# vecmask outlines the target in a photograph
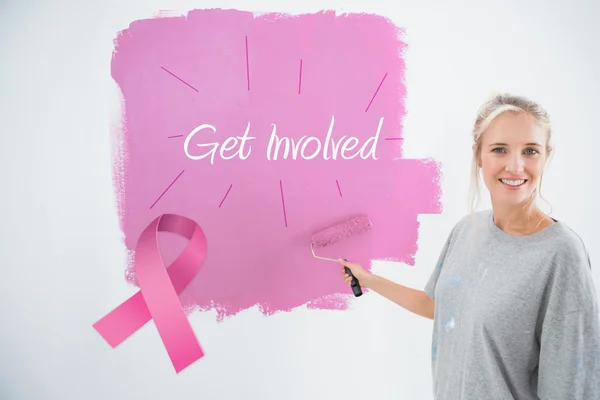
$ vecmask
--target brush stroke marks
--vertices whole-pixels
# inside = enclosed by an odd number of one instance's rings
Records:
[[[384,17],[362,14],[336,15],[334,11],[294,16],[278,14],[255,16],[251,12],[216,10],[193,10],[184,17],[159,18],[136,21],[117,35],[111,73],[123,96],[122,128],[114,161],[117,200],[126,246],[132,250],[142,229],[161,213],[173,212],[194,219],[207,235],[208,253],[199,275],[181,295],[181,303],[188,309],[217,310],[219,320],[256,305],[266,315],[303,306],[321,309],[345,309],[353,294],[340,278],[338,264],[314,259],[308,246],[311,233],[358,213],[369,213],[375,228],[363,237],[356,237],[320,251],[321,256],[350,259],[370,268],[370,260],[395,260],[413,265],[417,248],[418,214],[440,212],[439,165],[431,160],[403,159],[401,141],[387,142],[385,138],[401,138],[405,113],[404,58],[405,43],[401,39],[402,31]],[[336,122],[330,137],[337,143],[341,137],[355,137],[363,142],[374,136],[383,117],[380,134],[375,142],[377,159],[325,159],[320,155],[312,160],[283,158],[268,160],[265,153],[275,123],[278,134],[297,141],[304,136],[314,136],[324,142],[334,116]],[[216,127],[194,135],[190,148],[242,135],[250,123],[252,153],[245,159],[192,160],[185,155],[183,141],[166,137],[188,134],[203,123]],[[176,237],[164,236],[160,241],[165,263],[171,263],[185,247]],[[161,68],[164,64],[200,91],[191,90]],[[134,251],[130,250],[127,279],[135,284]],[[185,168],[186,173],[162,196],[168,184]],[[343,182],[344,192],[332,190],[332,182]],[[303,65],[300,97],[299,59]],[[224,191],[234,187],[224,204]],[[315,141],[306,147],[309,153],[315,150]]]
[[[192,89],[197,92],[199,92],[198,89],[197,89],[190,84],[179,77],[170,71],[163,67],[161,67],[162,69],[184,84]]]
[[[371,105],[375,99],[376,96],[380,89],[383,84],[384,81],[387,76],[387,72],[383,77],[381,81],[369,103],[366,109],[365,108],[365,112],[367,112],[371,106]]]
[[[230,191],[233,185],[231,183],[227,191],[224,196],[219,205],[219,207],[220,209],[222,205],[229,194]]]
[[[152,204],[150,207],[151,210],[160,200],[170,188],[171,188],[184,172],[186,170],[182,170],[173,180],[154,202]]]
[[[298,94],[301,94],[302,75],[302,64],[303,62],[301,58],[300,63],[299,81],[298,90]]]
[[[288,225],[287,221],[287,217],[285,205],[285,198],[284,194],[282,181],[280,180],[279,182],[280,186],[281,198],[282,204],[282,208],[285,226],[287,227]]]
[[[245,39],[246,53],[246,64],[247,84],[247,90],[250,90],[250,80],[249,61],[249,57],[248,42],[248,38],[246,35]]]

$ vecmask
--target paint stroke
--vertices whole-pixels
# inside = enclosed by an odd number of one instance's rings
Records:
[[[301,94],[302,75],[302,67],[303,61],[304,60],[300,59],[300,64],[299,81],[298,90],[298,94]]]
[[[132,22],[116,36],[110,71],[123,96],[120,134],[112,136],[118,151],[113,153],[115,190],[123,239],[131,255],[124,274],[129,283],[136,284],[135,245],[141,229],[161,211],[183,215],[199,223],[207,237],[207,257],[202,267],[202,279],[193,280],[179,298],[187,310],[211,310],[220,321],[252,308],[265,315],[301,308],[344,310],[354,298],[349,288],[340,280],[338,271],[313,258],[308,246],[309,234],[356,213],[368,213],[376,227],[369,234],[322,249],[321,256],[352,259],[369,269],[373,260],[393,260],[413,266],[418,249],[419,215],[441,213],[440,165],[432,159],[405,159],[402,148],[383,138],[401,138],[406,111],[405,46],[401,29],[384,17],[367,14],[336,14],[334,10],[291,16],[272,13],[258,15],[244,11],[213,9],[191,11],[183,18],[154,18]],[[338,144],[337,158],[330,157],[334,146],[327,146],[327,159],[320,152],[314,159],[286,158],[282,149],[277,160],[265,158],[274,123],[278,134],[297,143],[304,137],[314,137],[324,143],[334,115],[336,120],[330,139],[354,136],[361,146],[374,135],[383,117],[380,139],[375,144],[377,159],[344,159],[339,153],[345,144]],[[183,139],[165,147],[164,137],[177,134],[186,135],[202,124],[211,124],[217,132],[201,131],[189,140],[187,149],[195,155],[209,154],[213,143],[220,142],[212,164],[210,156],[195,160],[186,157]],[[241,137],[250,121],[251,153],[244,160],[235,154],[240,145],[221,152],[228,137]],[[182,76],[193,74],[194,84],[202,89],[200,97],[184,88],[159,68],[164,59]],[[168,235],[160,237],[163,260],[167,265],[181,254],[181,243]],[[147,207],[170,182],[169,189],[151,211]],[[184,169],[186,177],[174,182],[174,176]],[[315,140],[305,147],[310,152],[317,148]],[[252,38],[252,77],[250,73],[250,38]],[[363,111],[368,100],[372,101],[367,113]],[[305,69],[303,60],[310,60]]]
[[[283,187],[282,181],[281,180],[279,181],[280,185],[280,191],[281,195],[282,209],[284,218],[284,222],[286,227],[288,226],[287,221],[287,216],[285,202]]]
[[[249,92],[250,88],[250,82],[249,63],[249,55],[248,42],[248,38],[249,37],[245,36],[245,40],[246,56],[246,65],[247,85],[247,89]]]
[[[177,176],[168,186],[155,201],[150,207],[151,210],[165,194],[173,185],[179,178],[184,172],[186,170],[182,170]]]
[[[383,83],[387,76],[387,72],[382,79],[380,83],[372,97],[365,111],[366,112],[368,111],[371,105],[380,89]]]
[[[227,197],[233,185],[234,184],[230,184],[230,185],[224,196],[221,201],[218,207],[221,208],[221,207],[223,203]]]
[[[193,86],[176,75],[170,71],[165,68],[161,66],[162,69],[189,87],[197,92],[199,92],[198,89],[197,89]]]
[[[175,138],[182,137],[185,135],[174,135],[172,136],[167,137],[169,138]]]

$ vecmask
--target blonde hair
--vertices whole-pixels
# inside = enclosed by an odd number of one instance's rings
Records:
[[[471,173],[471,182],[469,194],[471,214],[473,213],[479,204],[481,187],[480,182],[480,169],[479,162],[481,154],[481,146],[482,138],[485,132],[494,119],[500,115],[507,112],[520,113],[526,113],[535,119],[539,125],[547,132],[546,151],[548,158],[552,154],[553,149],[551,145],[552,134],[552,130],[549,116],[545,109],[537,103],[523,96],[514,95],[506,93],[500,93],[494,95],[480,107],[472,130],[473,146],[474,144]],[[534,190],[533,194],[525,206],[529,214],[534,208],[538,196],[545,201],[541,194],[541,188],[543,173],[541,174],[538,187]]]

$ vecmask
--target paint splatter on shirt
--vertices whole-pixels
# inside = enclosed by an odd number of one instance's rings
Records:
[[[589,255],[580,237],[561,220],[533,235],[516,236],[505,233],[495,225],[490,211],[481,211],[463,218],[452,230],[441,253],[438,263],[425,287],[427,295],[436,301],[432,344],[432,367],[435,399],[462,400],[594,399],[598,398],[600,391],[600,326],[598,300],[592,276]]]

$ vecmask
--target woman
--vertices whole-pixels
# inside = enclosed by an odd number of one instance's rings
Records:
[[[480,108],[473,130],[473,184],[477,187],[481,175],[491,197],[492,210],[472,212],[454,226],[442,250],[439,261],[423,291],[408,288],[366,271],[360,265],[340,260],[341,264],[349,267],[362,286],[376,292],[412,312],[433,320],[432,365],[435,398],[444,400],[465,399],[543,399],[600,399],[600,328],[598,304],[587,251],[581,239],[564,222],[553,219],[540,210],[537,205],[544,168],[552,151],[550,122],[546,112],[537,104],[523,97],[499,94]],[[345,281],[350,285],[350,278],[341,267]]]

